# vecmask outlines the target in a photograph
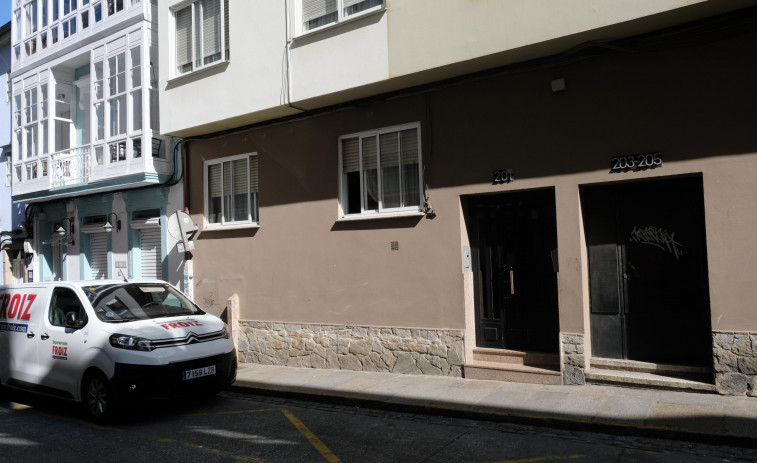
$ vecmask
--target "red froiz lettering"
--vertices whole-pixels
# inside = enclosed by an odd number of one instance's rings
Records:
[[[66,357],[67,357],[67,346],[60,346],[54,345],[53,344],[52,349],[53,356]]]
[[[167,330],[178,328],[184,328],[192,326],[202,326],[201,322],[194,320],[187,320],[178,322],[170,323],[161,323],[160,326]]]
[[[20,294],[0,294],[0,318],[9,319],[26,320],[30,320],[31,313],[30,312],[31,305],[36,298],[36,294]]]

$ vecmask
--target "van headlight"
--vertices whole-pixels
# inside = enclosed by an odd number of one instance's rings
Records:
[[[122,349],[144,351],[152,351],[154,348],[150,340],[136,336],[121,334],[112,334],[109,339],[111,346]]]

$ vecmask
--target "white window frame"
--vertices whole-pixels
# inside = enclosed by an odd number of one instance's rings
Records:
[[[339,207],[341,219],[357,219],[403,215],[412,215],[422,213],[424,201],[424,192],[421,135],[421,127],[419,122],[416,122],[341,136],[338,140],[339,154],[338,166],[339,170]],[[408,130],[415,130],[417,141],[417,182],[418,190],[417,205],[405,205],[401,204],[397,207],[388,207],[383,205],[385,198],[383,187],[382,168],[376,168],[377,205],[375,209],[367,207],[367,197],[365,171],[363,152],[363,140],[375,138],[376,160],[377,167],[381,165],[381,153],[380,142],[381,136],[394,133],[400,133]],[[358,139],[359,164],[360,212],[350,212],[349,197],[349,183],[348,174],[344,172],[344,162],[343,141],[352,139]],[[400,203],[405,195],[403,191],[403,185],[402,168],[398,181]]]
[[[300,35],[309,33],[331,27],[349,20],[375,12],[384,10],[386,7],[386,0],[336,0],[336,16],[334,20],[325,21],[321,24],[314,24],[308,27],[305,22],[315,21],[320,18],[307,19],[308,4],[309,6],[321,1],[325,3],[330,0],[296,0],[298,13],[297,17],[298,29]],[[366,4],[364,9],[351,13],[344,11],[347,7]]]
[[[171,43],[170,47],[171,53],[171,74],[174,78],[194,73],[204,69],[224,63],[229,61],[229,27],[228,0],[191,0],[183,3],[171,9]],[[220,58],[206,63],[204,53],[197,48],[204,43],[203,37],[204,29],[197,24],[201,20],[202,10],[205,2],[218,2],[220,21]],[[177,15],[189,9],[191,31],[189,39],[189,50],[190,61],[181,67],[178,64],[177,46],[179,42]],[[196,35],[199,30],[199,37]]]
[[[259,188],[258,185],[259,171],[257,153],[253,152],[234,156],[205,161],[203,164],[203,176],[204,190],[203,192],[205,229],[214,229],[257,226],[259,214],[258,199]],[[248,208],[246,220],[226,221],[224,194],[222,189],[220,199],[220,220],[210,221],[210,203],[211,187],[209,179],[209,170],[211,166],[221,166],[221,189],[225,183],[223,180],[224,164],[239,160],[247,160],[248,164],[247,194]],[[250,178],[252,169],[254,169],[254,179]]]

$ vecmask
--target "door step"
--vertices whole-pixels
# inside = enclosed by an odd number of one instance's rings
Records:
[[[706,367],[681,365],[672,365],[613,359],[605,359],[593,358],[591,362],[591,368],[585,372],[586,382],[594,384],[605,384],[637,387],[656,388],[697,392],[717,392],[713,383],[712,370]]]
[[[555,354],[517,351],[498,349],[474,348],[472,361],[464,366],[464,374],[465,378],[512,382],[542,384],[562,384],[562,378],[559,367],[559,356]]]

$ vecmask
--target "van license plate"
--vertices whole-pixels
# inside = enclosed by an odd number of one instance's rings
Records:
[[[183,380],[189,380],[201,377],[212,375],[216,373],[216,367],[217,366],[214,365],[205,367],[191,370],[187,370],[183,372],[182,377],[183,375]]]

